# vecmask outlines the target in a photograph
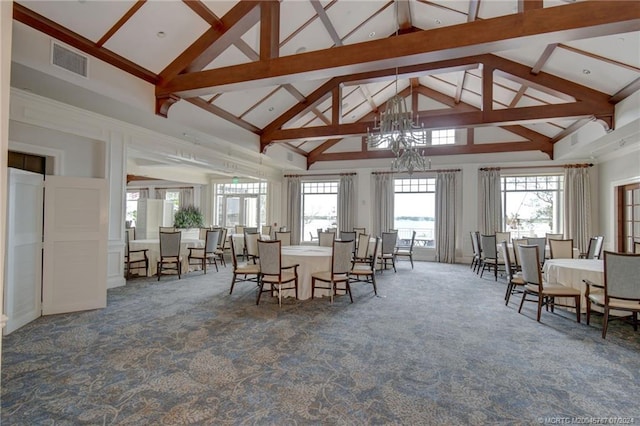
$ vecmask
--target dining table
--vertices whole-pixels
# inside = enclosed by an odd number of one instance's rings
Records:
[[[291,245],[281,247],[281,258],[283,267],[298,264],[298,300],[305,300],[311,298],[312,294],[312,274],[318,272],[331,270],[332,254],[332,247],[301,245]],[[330,296],[329,290],[317,289],[315,296]],[[284,297],[295,297],[295,290],[286,290],[282,292]]]
[[[586,301],[585,294],[587,285],[582,281],[586,279],[596,284],[604,285],[604,261],[600,259],[549,259],[544,262],[543,271],[545,281],[550,284],[559,284],[580,290],[582,296],[581,303],[581,312],[586,314]],[[558,298],[558,303],[573,305],[575,299],[569,298]],[[624,311],[611,311],[611,315],[625,315]],[[592,310],[603,312],[602,308],[592,304]],[[594,291],[602,291],[601,289],[595,288]]]
[[[148,250],[147,255],[149,259],[149,276],[157,275],[157,262],[159,261],[160,255],[159,239],[139,239],[137,240],[131,240],[129,243],[130,250],[141,250],[146,249]],[[188,258],[190,247],[201,248],[205,246],[205,240],[188,238],[182,238],[181,241],[180,254],[182,258],[181,273],[185,274],[191,271],[200,269],[200,265],[189,265]],[[143,275],[145,274],[144,268],[132,268],[132,274]]]

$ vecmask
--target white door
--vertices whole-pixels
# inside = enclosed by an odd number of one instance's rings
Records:
[[[4,296],[5,310],[8,320],[3,332],[6,335],[39,317],[41,313],[42,287],[42,237],[43,215],[43,175],[16,169],[8,168],[7,224],[6,257]]]
[[[42,311],[44,315],[102,308],[106,306],[108,217],[107,194],[107,181],[103,179],[80,178],[57,176],[47,176],[45,185],[43,286],[43,300]]]

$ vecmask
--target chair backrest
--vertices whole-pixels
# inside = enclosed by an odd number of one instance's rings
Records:
[[[617,253],[608,251],[604,251],[604,267],[605,275],[604,279],[605,295],[605,300],[609,297],[624,299],[640,300],[640,285],[638,285],[638,278],[640,275],[640,254]]]
[[[384,256],[384,254],[393,254],[395,250],[397,243],[397,231],[393,231],[391,232],[382,232],[382,243],[381,252]]]
[[[639,254],[640,254],[640,242],[636,241],[635,243],[634,241],[634,253]]]
[[[538,248],[539,261],[542,263],[543,262],[545,257],[546,243],[547,242],[546,238],[540,237],[529,237],[527,238],[528,242],[528,245],[536,245]]]
[[[353,241],[337,241],[333,240],[332,259],[332,275],[339,274],[344,274],[349,272],[351,268],[351,259],[353,247]]]
[[[176,228],[174,227],[161,227],[163,226],[159,227],[159,232],[175,232],[176,230]]]
[[[410,242],[409,249],[410,253],[413,249],[415,244],[415,238],[417,233],[414,229],[412,232],[412,236]]]
[[[244,233],[258,233],[258,228],[256,227],[245,227],[244,229]]]
[[[550,244],[549,241],[552,240],[560,240],[564,239],[564,234],[560,233],[547,233],[545,234],[546,244]]]
[[[573,258],[573,239],[549,239],[550,254],[550,258],[555,259],[569,259]]]
[[[321,232],[318,234],[319,240],[319,246],[332,247],[333,243],[335,239],[335,233],[331,232]]]
[[[518,245],[517,248],[521,264],[522,278],[528,283],[539,285],[541,291],[543,284],[541,274],[539,253],[537,245]]]
[[[258,257],[258,247],[257,243],[260,238],[260,234],[254,233],[245,232],[245,244],[247,255],[254,257]]]
[[[281,275],[281,240],[258,240],[257,245],[260,258],[260,270],[262,274],[269,275]]]
[[[505,271],[507,275],[507,280],[510,281],[513,279],[514,272],[513,269],[513,265],[512,265],[507,241],[505,240],[504,240],[498,244],[502,245],[501,246],[501,250],[503,254],[504,261],[505,267]]]
[[[218,248],[222,250],[224,250],[226,246],[227,238],[228,231],[227,228],[218,228],[220,231],[218,243]]]
[[[125,230],[126,236],[128,239],[128,241],[135,240],[135,227],[130,227],[132,228],[126,228]]]
[[[271,236],[272,228],[272,226],[270,225],[262,225],[261,228],[261,232],[259,232],[263,235],[267,235]]]
[[[594,250],[594,258],[600,259],[602,255],[603,244],[604,236],[596,236],[596,246]],[[636,253],[640,253],[640,250],[636,250]],[[636,244],[640,246],[640,243],[636,243]],[[640,247],[636,247],[639,248],[640,248]]]
[[[233,240],[233,238],[230,238],[229,241],[229,246],[230,244],[232,263],[235,271],[238,267],[238,264],[236,255],[235,246]]]
[[[376,270],[376,267],[381,263],[376,260],[381,256],[382,250],[382,245],[380,236],[375,238],[374,246],[371,258],[371,268],[374,274]]]
[[[214,253],[218,246],[220,234],[220,229],[214,230],[207,230],[205,236],[205,253]]]
[[[479,242],[477,239],[476,235],[476,231],[471,231],[470,234],[471,241],[472,243],[472,247],[473,253],[475,257],[479,257],[480,255],[480,251]]]
[[[129,242],[133,239],[132,237],[134,233],[132,228],[126,228],[125,231],[125,256],[128,256],[129,252]]]
[[[159,232],[159,248],[161,257],[178,257],[180,254],[180,246],[182,233],[178,231],[179,232]]]
[[[509,231],[505,231],[507,232],[496,232],[496,240],[498,244],[502,242],[502,241],[506,241],[507,243],[511,243],[511,232]]]
[[[359,238],[360,233],[361,234],[365,234],[366,232],[366,228],[358,228],[354,227],[352,231],[356,233],[356,242]]]
[[[497,259],[497,243],[495,234],[487,235],[482,234],[481,236],[481,245],[483,252],[483,257],[491,259]]]
[[[520,245],[528,245],[528,239],[524,238],[519,238],[521,239],[514,239],[512,243],[514,256],[514,262],[516,266],[520,266],[519,256],[517,248]]]
[[[370,236],[367,234],[360,234],[358,237],[358,243],[357,247],[356,256],[358,258],[366,258],[368,254]]]
[[[281,241],[282,246],[287,246],[291,245],[291,232],[282,232],[276,231],[275,235],[276,239]]]
[[[243,234],[244,232],[245,227],[241,225],[236,225],[235,228],[235,233],[238,234]]]
[[[211,230],[211,228],[202,227],[204,228],[199,228],[199,233],[198,237],[200,240],[204,240],[206,239],[207,231]]]
[[[340,231],[340,237],[339,237],[341,241],[350,241],[354,242],[356,239],[356,232],[344,231]]]
[[[330,232],[336,234],[337,234],[337,228],[328,228],[324,231],[326,232]]]

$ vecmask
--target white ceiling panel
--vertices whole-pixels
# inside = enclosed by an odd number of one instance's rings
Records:
[[[242,35],[241,39],[245,42],[252,48],[254,52],[259,53],[260,51],[260,24],[259,22],[251,28],[244,34]]]
[[[371,17],[389,2],[385,0],[349,1],[342,0],[335,3],[327,9],[326,13],[339,36],[342,39],[356,28],[362,21]]]
[[[315,19],[314,21],[300,32],[295,35],[292,39],[280,47],[280,56],[286,56],[296,54],[296,53],[307,52],[329,48],[333,46],[333,41],[322,23],[319,19]]]
[[[468,1],[444,1],[440,2],[444,7],[431,4],[420,3],[416,3],[415,8],[417,13],[413,14],[412,18],[414,26],[423,29],[431,29],[464,23],[467,21]],[[431,2],[435,4],[439,2]],[[456,7],[459,11],[456,12]]]
[[[236,5],[239,1],[217,0],[201,0],[207,7],[210,10],[219,18],[221,18]]]
[[[361,149],[362,141],[362,137],[347,137],[342,140],[338,143],[334,145],[325,152],[329,153],[348,152],[358,151]]]
[[[555,104],[571,102],[555,96],[541,91],[529,86],[525,92],[525,97],[530,97],[537,101],[544,103]]]
[[[388,7],[361,26],[355,31],[342,40],[345,45],[369,41],[388,37],[396,32],[397,26],[393,7]]]
[[[313,80],[301,82],[297,82],[292,85],[301,93],[305,96],[307,96],[317,89],[329,80],[327,79],[323,80]]]
[[[498,1],[479,1],[478,17],[481,19],[488,19],[496,17],[501,16],[517,13],[517,8],[518,0],[502,0]]]
[[[282,127],[286,129],[289,128],[298,128],[303,126],[317,118],[316,114],[312,112],[307,112],[296,119],[289,122],[282,126]]]
[[[206,66],[204,69],[205,70],[218,68],[252,62],[246,55],[233,45],[231,45],[221,54],[213,61]]]
[[[613,36],[597,37],[584,40],[577,40],[564,43],[568,46],[599,56],[607,58],[621,63],[640,68],[640,32],[631,32]]]
[[[431,98],[424,96],[418,96],[418,107],[419,111],[439,110],[451,108],[448,105],[441,103]]]
[[[59,24],[70,29],[75,32],[92,41],[96,42],[102,38],[107,32],[136,2],[131,0],[114,2],[98,1],[22,1],[17,2]]]
[[[286,111],[295,105],[297,102],[286,90],[280,89],[272,95],[264,102],[247,114],[244,119],[249,122],[260,128],[264,128],[268,124],[273,121]]]
[[[523,127],[527,128],[543,135],[547,137],[551,138],[558,134],[562,129],[549,123],[545,123],[539,122],[541,123],[531,123],[523,124]]]
[[[172,2],[151,1],[146,3],[106,43],[105,47],[155,73],[159,73],[177,57],[210,27],[210,26],[182,2]],[[160,33],[165,35],[159,38]]]
[[[226,110],[236,116],[240,116],[250,109],[255,103],[263,99],[278,87],[276,85],[252,90],[246,90],[238,92],[234,92],[224,93],[214,101],[214,105],[218,106]],[[266,101],[268,104],[269,100]]]
[[[499,143],[504,142],[525,141],[526,139],[520,136],[501,128],[497,127],[479,127],[474,129],[474,143],[480,144],[485,143]]]
[[[315,10],[309,1],[291,0],[282,0],[280,7],[280,16],[287,17],[280,20],[280,39],[282,43],[285,40],[306,23],[307,21],[315,16]]]

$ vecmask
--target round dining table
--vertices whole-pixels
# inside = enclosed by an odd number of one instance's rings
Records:
[[[298,299],[303,300],[311,298],[312,288],[312,282],[311,275],[316,272],[327,271],[331,271],[332,247],[301,245],[291,245],[281,247],[282,266],[290,266],[298,263]],[[329,296],[329,290],[317,289],[315,296]],[[296,296],[294,290],[283,291],[283,296],[290,297]]]

